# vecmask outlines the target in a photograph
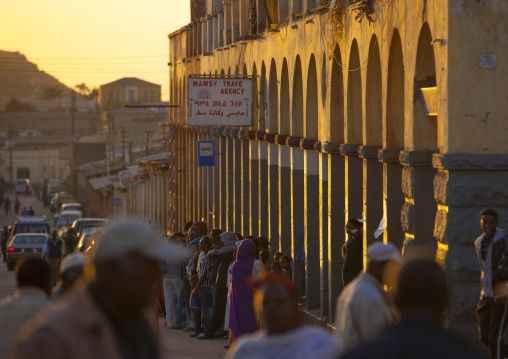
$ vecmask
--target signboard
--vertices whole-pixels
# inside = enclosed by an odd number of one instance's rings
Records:
[[[98,213],[100,211],[100,207],[99,203],[92,203],[91,207],[91,211],[94,213]]]
[[[209,166],[215,166],[215,160],[214,141],[198,141],[198,162],[200,167]]]
[[[112,201],[112,205],[115,206],[121,206],[121,199],[119,198],[113,198]]]
[[[429,88],[421,88],[420,91],[421,98],[423,107],[424,113],[427,116],[437,116],[438,114],[437,107],[438,103],[437,98],[437,87],[431,87]]]
[[[145,168],[139,167],[134,168],[122,171],[119,172],[120,183],[122,188],[126,188],[148,182],[150,181],[150,174]]]
[[[252,126],[252,79],[236,78],[191,77],[188,80],[188,124],[192,126],[210,126],[214,125],[221,126]]]

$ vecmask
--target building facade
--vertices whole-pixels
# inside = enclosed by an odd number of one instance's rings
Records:
[[[139,204],[153,208],[153,191],[163,189],[165,226],[174,231],[181,230],[185,222],[204,219],[213,227],[269,238],[272,254],[279,249],[295,258],[302,244],[305,248],[305,263],[295,263],[294,280],[304,297],[309,317],[323,324],[333,324],[336,299],[342,289],[341,273],[345,223],[350,218],[364,219],[364,248],[375,240],[374,233],[383,221],[387,225],[379,239],[395,243],[403,252],[415,244],[437,259],[451,273],[452,305],[446,316],[450,330],[476,338],[475,307],[481,286],[473,241],[481,232],[477,213],[486,206],[497,208],[504,224],[508,215],[508,157],[506,111],[508,107],[508,43],[504,35],[508,30],[508,3],[502,0],[479,2],[471,0],[363,0],[359,2],[303,0],[210,0],[193,5],[193,22],[169,35],[170,103],[180,107],[170,109],[169,156],[164,183],[145,185],[143,192],[137,192],[137,214],[149,218],[154,209],[144,210]],[[252,127],[192,127],[187,125],[187,80],[190,75],[253,76],[253,98]],[[215,167],[198,167],[197,143],[201,139],[215,142]],[[303,243],[297,241],[302,224],[305,234]]]
[[[152,83],[136,78],[123,78],[100,86],[99,95],[99,102],[101,107],[101,111],[107,111],[116,109],[122,107],[126,104],[138,102],[161,102],[161,86],[157,84]]]

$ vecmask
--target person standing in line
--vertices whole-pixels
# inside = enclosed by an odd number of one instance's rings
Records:
[[[356,219],[350,219],[347,223],[345,228],[348,238],[342,248],[342,254],[344,262],[342,273],[343,285],[345,287],[359,275],[363,270],[363,237],[361,229],[362,227],[361,223]]]
[[[177,322],[177,312],[176,310],[177,306],[174,302],[173,304],[175,292],[178,299],[182,286],[182,280],[181,276],[183,262],[172,262],[166,264],[167,269],[164,275],[163,284],[166,313],[166,326],[172,329],[182,329],[181,323]],[[178,246],[178,241],[176,237],[171,236],[167,239],[167,243],[171,245]]]
[[[7,226],[4,226],[1,238],[1,248],[2,252],[3,262],[6,262],[6,246],[7,248],[8,235],[9,235]]]
[[[47,262],[50,268],[51,274],[51,279],[52,287],[56,285],[58,281],[59,271],[62,260],[63,254],[63,247],[61,239],[58,238],[56,229],[53,229],[50,236],[47,241],[43,249],[43,257]]]
[[[502,280],[498,265],[503,254],[507,246],[508,237],[505,231],[498,229],[498,215],[496,211],[492,209],[484,209],[480,214],[480,225],[484,233],[475,240],[475,247],[481,271],[481,290],[480,299],[477,308],[477,316],[479,335],[482,342],[488,346],[490,357],[491,359],[500,358],[504,358],[508,356],[508,348],[503,339],[503,335],[508,321],[507,315],[508,309],[508,302],[502,299],[497,291],[496,285],[501,285]]]
[[[16,272],[16,291],[13,297],[9,297],[4,302],[0,304],[0,321],[2,328],[2,335],[0,335],[0,359],[8,358],[11,346],[17,334],[22,327],[39,312],[45,308],[51,306],[50,302],[48,298],[51,292],[50,271],[48,264],[40,258],[26,258],[21,260]]]
[[[438,264],[432,260],[418,259],[406,263],[401,270],[398,277],[394,301],[401,314],[401,319],[398,324],[385,330],[379,337],[365,343],[343,355],[340,359],[362,359],[366,358],[387,359],[397,358],[412,359],[428,358],[437,359],[449,359],[453,358],[468,359],[479,359],[479,357],[462,343],[447,332],[442,325],[449,295],[448,284],[445,274]]]
[[[389,273],[394,272],[401,259],[400,253],[396,246],[391,243],[373,242],[367,249],[367,270],[349,284],[342,292],[337,301],[335,337],[344,350],[349,350],[378,335],[393,323],[393,314],[390,302],[384,290],[383,285],[389,285]]]
[[[240,337],[245,334],[255,333],[256,329],[256,323],[253,305],[253,293],[252,289],[249,285],[248,281],[252,276],[253,265],[256,255],[256,247],[252,240],[246,239],[239,244],[236,256],[236,261],[233,263],[231,273],[231,289],[229,295],[230,305],[228,322],[230,334],[229,336],[230,344],[232,344]]]
[[[198,274],[199,280],[195,287],[191,292],[191,296],[199,295],[201,303],[201,310],[203,321],[202,329],[205,331],[210,327],[210,322],[212,314],[213,305],[212,304],[212,296],[210,279],[207,274],[208,268],[208,260],[205,255],[210,251],[211,243],[209,236],[205,236],[200,239],[199,245],[201,252],[198,267]]]

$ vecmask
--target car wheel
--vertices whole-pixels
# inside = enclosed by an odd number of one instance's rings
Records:
[[[7,267],[8,271],[13,271],[14,269],[14,267],[15,263],[11,262],[7,262]]]

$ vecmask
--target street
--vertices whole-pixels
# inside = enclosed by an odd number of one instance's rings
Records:
[[[224,347],[228,342],[223,339],[219,339],[203,341],[199,341],[193,338],[189,338],[190,333],[186,333],[181,330],[171,330],[164,326],[164,319],[160,317],[160,342],[163,352],[163,359],[174,358],[188,359],[208,357],[211,358],[223,358],[227,351]],[[15,292],[15,279],[14,272],[8,271],[3,262],[3,257],[0,266],[0,302]],[[38,201],[35,196],[19,196],[21,204],[20,213],[24,206],[28,207],[32,206],[37,216],[46,215],[51,228],[53,224],[53,215],[48,208],[43,208],[42,201]],[[0,226],[11,225],[15,218],[13,214],[6,217],[2,207],[0,218]],[[12,199],[16,198],[11,195]]]

